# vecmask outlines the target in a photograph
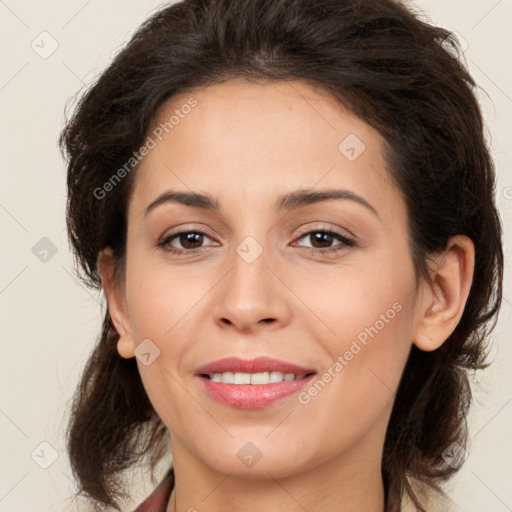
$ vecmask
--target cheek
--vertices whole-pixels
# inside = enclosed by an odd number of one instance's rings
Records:
[[[316,304],[323,312],[322,320],[329,328],[329,333],[319,338],[325,351],[330,357],[331,362],[322,375],[322,383],[317,386],[318,390],[311,389],[311,396],[303,396],[303,403],[310,401],[313,408],[312,414],[323,414],[321,403],[330,402],[329,415],[338,417],[341,422],[350,417],[369,426],[394,397],[411,348],[412,341],[415,297],[413,268],[403,263],[401,272],[390,264],[386,273],[378,271],[358,275],[354,272],[347,278],[348,274],[338,282],[332,281],[328,288],[324,288],[323,299]],[[364,432],[364,425],[358,425]],[[331,423],[326,416],[325,421]]]
[[[131,290],[127,288],[127,293],[133,342],[136,346],[143,342],[151,341],[150,352],[154,351],[157,355],[151,363],[147,365],[142,362],[142,357],[136,359],[140,376],[149,399],[158,415],[171,430],[186,432],[180,426],[189,422],[190,408],[190,399],[181,382],[179,369],[187,353],[189,337],[185,332],[194,316],[193,304],[198,301],[188,294],[181,298],[179,289],[170,290],[166,282],[158,278],[159,274],[146,270],[137,277],[132,273]],[[136,355],[143,351],[138,352],[136,347]],[[179,417],[175,412],[180,411]]]
[[[387,360],[393,358],[409,344],[412,325],[411,321],[415,297],[413,268],[407,269],[407,262],[372,267],[369,265],[342,269],[337,275],[334,271],[329,281],[323,281],[322,286],[302,290],[308,297],[308,304],[322,322],[325,333],[321,338],[326,350],[334,359],[339,356],[345,356],[347,361],[366,361],[371,358],[383,358]]]
[[[329,450],[344,450],[354,445],[372,431],[386,428],[396,392],[411,346],[409,341],[412,311],[410,305],[397,301],[388,303],[384,300],[384,308],[369,303],[364,315],[360,311],[357,317],[346,316],[344,323],[341,314],[338,320],[339,334],[333,341],[323,347],[328,351],[332,361],[328,367],[324,368],[318,382],[305,389],[299,396],[304,419],[304,427],[316,434],[311,441],[314,446],[310,449],[319,457],[328,456]],[[382,311],[386,321],[379,316]],[[381,446],[375,446],[374,450],[379,450]]]
[[[165,345],[166,350],[178,348],[183,337],[183,331],[192,321],[198,310],[198,304],[208,290],[208,283],[196,279],[190,272],[180,275],[181,269],[171,272],[164,268],[154,268],[142,259],[133,258],[131,268],[127,268],[127,299],[133,338],[136,344],[147,337],[160,345]],[[167,343],[172,339],[173,343]]]
[[[363,318],[354,318],[350,328],[337,349],[336,360],[342,364],[345,383],[353,394],[361,398],[369,398],[376,401],[378,396],[385,400],[395,393],[411,347],[411,320],[413,311],[410,303],[400,300],[384,302],[380,307],[374,308],[368,307],[367,315]]]
[[[127,267],[127,286],[126,291],[132,337],[135,347],[146,340],[150,340],[158,356],[149,365],[145,365],[137,357],[137,363],[142,382],[150,400],[158,415],[169,425],[186,423],[187,417],[191,414],[190,397],[182,386],[180,371],[187,359],[191,345],[197,336],[197,326],[201,324],[199,316],[201,312],[201,298],[207,295],[211,285],[204,280],[200,280],[188,271],[177,268],[175,272],[170,272],[164,268],[150,266],[147,257],[134,251]],[[176,417],[176,410],[180,410],[179,421]]]

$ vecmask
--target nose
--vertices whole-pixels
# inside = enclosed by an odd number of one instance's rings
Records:
[[[286,285],[286,278],[283,267],[276,264],[275,259],[268,257],[270,249],[264,249],[254,260],[247,258],[242,248],[241,252],[234,251],[231,269],[218,285],[218,299],[214,308],[215,322],[223,328],[229,326],[240,332],[248,333],[262,329],[278,329],[290,321],[291,313],[290,304],[291,294]],[[248,249],[254,251],[254,245]]]

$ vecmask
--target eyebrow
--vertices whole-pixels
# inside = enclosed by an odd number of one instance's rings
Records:
[[[363,206],[380,219],[378,212],[367,200],[351,191],[344,189],[335,189],[333,190],[325,190],[314,192],[307,190],[298,190],[279,197],[274,206],[277,211],[284,210],[295,210],[305,206],[320,202],[335,199],[342,200],[349,200]],[[162,204],[170,202],[217,212],[221,209],[217,200],[208,195],[197,193],[168,190],[160,195],[145,208],[144,213],[145,217],[153,210]]]

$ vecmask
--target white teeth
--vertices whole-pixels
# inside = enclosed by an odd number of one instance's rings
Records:
[[[275,371],[270,373],[270,383],[274,383],[283,381],[284,379],[284,373]],[[293,380],[294,376],[292,373],[292,378]]]
[[[251,382],[251,374],[245,373],[235,373],[234,376],[233,384],[250,384]]]
[[[233,383],[234,374],[231,372],[227,372],[220,374],[221,376],[221,381],[225,383]]]
[[[267,384],[269,381],[269,372],[264,372],[260,373],[257,373],[251,374],[250,378],[251,384]]]
[[[290,373],[283,374],[282,372],[273,371],[275,372],[246,373],[238,372],[234,373],[230,372],[217,373],[209,375],[211,381],[216,382],[221,382],[231,384],[263,384],[278,383],[284,381],[298,380],[304,378],[305,374],[297,375]]]

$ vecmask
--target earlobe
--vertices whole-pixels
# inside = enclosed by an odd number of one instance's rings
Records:
[[[125,337],[120,335],[117,345],[117,349],[120,356],[127,359],[135,357],[133,343],[130,336],[129,340]]]
[[[107,301],[108,309],[111,318],[119,337],[117,344],[117,350],[121,357],[126,358],[134,357],[134,345],[129,327],[129,318],[127,310],[125,297],[119,283],[116,282],[114,270],[115,270],[115,260],[112,249],[108,247],[99,252],[97,260],[97,266],[101,277],[103,290]]]
[[[432,284],[423,283],[423,292],[419,304],[418,314],[413,339],[414,344],[422,351],[433,351],[440,347],[454,331],[462,316],[471,287],[473,278],[475,254],[473,241],[468,237],[463,235],[456,235],[450,239],[446,249],[434,258],[431,272]]]

